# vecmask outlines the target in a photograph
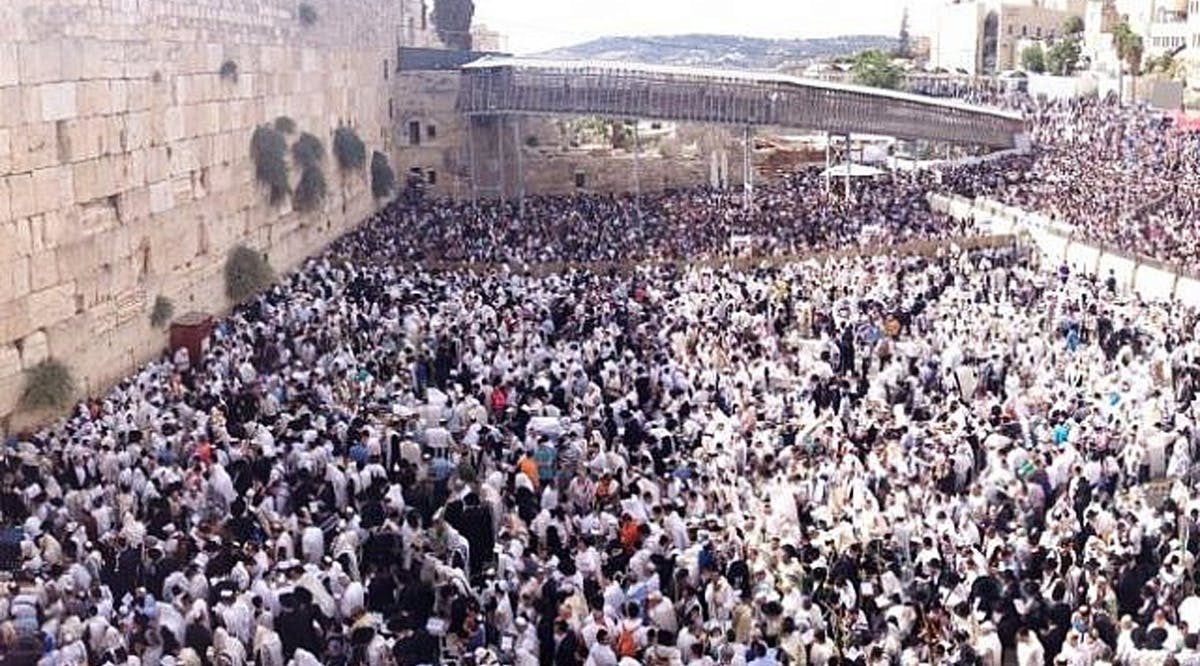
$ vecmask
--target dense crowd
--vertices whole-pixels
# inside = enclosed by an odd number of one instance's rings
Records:
[[[1058,222],[1072,226],[1081,237],[1109,244],[1124,251],[1191,269],[1200,257],[1200,209],[1200,133],[1177,131],[1170,118],[1140,106],[1123,105],[1110,98],[1090,98],[1053,102],[1011,97],[1008,102],[1023,109],[1030,119],[1034,149],[1030,154],[1014,156],[983,165],[955,170],[945,180],[953,191],[971,197],[985,195],[1019,207],[1044,212]]]
[[[0,646],[5,664],[488,664],[615,666],[619,664],[954,664],[1129,663],[1195,663],[1197,621],[1185,602],[1193,590],[1200,504],[1185,492],[1161,503],[1139,482],[1189,476],[1196,445],[1197,319],[1193,312],[1131,300],[1107,284],[1037,264],[1017,249],[913,258],[848,259],[745,271],[664,267],[620,273],[427,272],[385,261],[396,250],[373,228],[344,240],[223,323],[202,359],[180,354],[145,369],[50,429],[9,442],[3,459],[0,516],[20,537],[7,594],[0,601]]]
[[[395,204],[223,321],[199,359],[182,349],[82,405],[53,427],[8,439],[0,453],[0,666],[331,666],[440,664],[546,666],[1200,665],[1200,499],[1191,488],[1200,441],[1200,316],[1176,304],[1146,304],[1108,280],[1045,265],[1024,247],[767,263],[746,270],[673,261],[635,267],[636,261],[723,258],[740,235],[763,257],[961,235],[962,225],[928,210],[929,174],[857,182],[850,200],[829,194],[816,173],[804,172],[761,187],[749,212],[737,194],[701,189],[642,196],[533,197],[519,204],[474,206],[430,199]],[[1083,102],[1032,105],[1036,153],[940,174],[944,186],[1050,211],[1090,236],[1163,259],[1195,258],[1188,224],[1195,174],[1190,142],[1144,112]],[[622,262],[622,269],[526,271],[524,263]]]
[[[545,196],[525,198],[524,211],[518,202],[474,204],[429,198],[412,205],[398,203],[383,212],[368,232],[377,245],[389,247],[389,258],[407,260],[502,263],[580,263],[716,257],[746,251],[763,256],[793,255],[863,243],[895,243],[921,238],[953,236],[966,231],[960,222],[930,211],[926,198],[933,177],[929,174],[854,181],[851,200],[845,198],[843,183],[827,190],[826,180],[815,170],[806,170],[756,187],[753,208],[745,210],[740,190],[690,188],[650,194]],[[734,248],[729,242],[736,237],[747,238],[747,244]]]

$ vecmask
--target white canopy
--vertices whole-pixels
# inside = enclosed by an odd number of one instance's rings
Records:
[[[843,163],[832,166],[825,171],[822,175],[832,177],[843,178],[847,176],[847,172],[851,178],[874,177],[883,174],[883,170],[878,168],[860,164],[848,163]]]

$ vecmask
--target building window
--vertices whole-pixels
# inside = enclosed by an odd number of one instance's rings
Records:
[[[1027,37],[1028,33],[1028,26],[1023,25],[1021,28],[1021,36],[1023,37]]]
[[[423,31],[427,29],[428,9],[425,1],[422,0],[421,7],[421,28]]]
[[[1007,26],[1007,33],[1010,37],[1011,36],[1013,35],[1014,29],[1012,25],[1011,24]]]
[[[409,132],[409,145],[420,145],[421,139],[420,125],[419,121],[410,121],[408,126]]]
[[[434,170],[427,170],[427,181],[429,185],[437,185],[437,172]]]
[[[576,171],[574,174],[574,181],[576,189],[584,189],[586,186],[586,176],[585,172],[581,171]]]
[[[394,99],[389,98],[388,103],[388,114],[389,120],[394,119]]]
[[[1040,26],[1036,27],[1036,37],[1041,38],[1042,34],[1042,29]]]
[[[389,62],[386,58],[383,62],[383,79],[388,80],[390,75],[389,66]]]
[[[437,138],[437,131],[435,125],[430,124],[426,126],[426,138],[431,141]]]

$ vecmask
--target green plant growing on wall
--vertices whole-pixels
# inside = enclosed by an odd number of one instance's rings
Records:
[[[317,23],[319,17],[315,8],[310,4],[306,2],[301,2],[298,8],[298,17],[301,23],[306,26],[311,26]]]
[[[310,212],[319,208],[325,198],[327,190],[326,180],[320,168],[315,165],[308,165],[303,168],[300,182],[297,186],[294,198],[295,209],[302,213]]]
[[[354,130],[346,125],[337,129],[334,135],[333,150],[342,169],[353,170],[361,169],[365,166],[366,156],[366,146]]]
[[[235,303],[242,303],[266,289],[274,281],[274,272],[263,255],[243,245],[238,245],[233,248],[228,255],[224,269],[225,289],[227,297]]]
[[[222,65],[219,71],[220,78],[236,83],[238,79],[239,69],[237,63],[231,60],[227,60]]]
[[[174,316],[174,305],[170,298],[160,295],[155,298],[150,317],[150,321],[153,327],[158,328],[164,328]]]
[[[280,116],[274,120],[274,129],[283,134],[294,134],[297,128],[295,121],[290,116]]]
[[[279,204],[290,191],[288,179],[288,169],[285,157],[287,145],[283,136],[277,129],[264,125],[256,129],[251,140],[251,155],[254,162],[256,179],[270,189],[270,203]]]
[[[63,363],[55,359],[47,359],[38,364],[26,373],[24,389],[20,399],[20,407],[30,411],[37,411],[47,409],[62,409],[71,405],[77,387],[70,371]]]
[[[291,149],[295,162],[303,167],[315,166],[324,160],[325,154],[324,148],[320,140],[316,137],[308,132],[303,132]]]
[[[375,197],[381,199],[386,198],[394,192],[396,184],[395,174],[385,155],[378,151],[373,151],[371,168],[372,184],[372,191]]]

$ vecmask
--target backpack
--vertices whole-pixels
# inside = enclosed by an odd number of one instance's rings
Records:
[[[631,629],[623,624],[617,638],[615,649],[616,654],[618,658],[635,658],[637,653],[637,644],[635,630]]]

